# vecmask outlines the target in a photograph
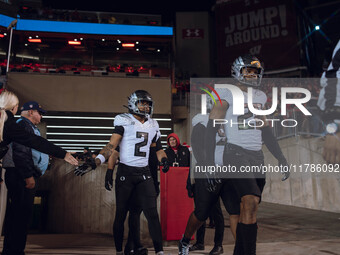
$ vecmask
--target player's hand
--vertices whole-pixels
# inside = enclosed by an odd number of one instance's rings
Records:
[[[285,157],[282,154],[282,157],[278,160],[278,164],[281,168],[282,179],[280,180],[284,181],[288,179],[290,175],[289,166]]]
[[[213,193],[219,190],[219,186],[220,187],[222,182],[220,178],[218,177],[216,173],[205,173],[206,177],[206,187],[207,191]]]
[[[325,161],[332,164],[340,163],[340,132],[338,132],[334,134],[330,134],[326,135],[326,137],[323,148],[323,154],[322,154]]]
[[[88,158],[86,162],[80,165],[74,170],[74,174],[77,176],[82,176],[91,171],[96,169],[97,166],[95,162],[95,159],[91,158]]]
[[[33,189],[35,186],[35,180],[33,176],[25,179],[26,185],[25,187],[28,189]]]
[[[105,186],[106,190],[111,191],[113,187],[113,174],[114,170],[113,169],[109,169],[109,167],[106,172],[105,179]]]
[[[168,159],[165,157],[164,156],[161,160],[161,162],[163,166],[162,170],[165,174],[166,173],[168,172],[170,167],[170,163]]]
[[[76,165],[77,167],[78,163],[77,159],[76,159],[72,156],[70,152],[67,152],[64,158],[64,160],[72,165]]]

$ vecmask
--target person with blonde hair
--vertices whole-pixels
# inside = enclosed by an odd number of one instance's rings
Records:
[[[14,114],[18,111],[19,101],[17,96],[12,92],[8,91],[4,91],[0,96],[0,148],[4,148],[13,141],[32,148],[44,153],[63,159],[69,163],[73,165],[78,165],[78,162],[70,153],[41,137],[27,132],[23,129],[18,126],[14,118]],[[2,153],[0,157],[1,158],[6,154]],[[0,149],[0,152],[5,150]]]
[[[5,181],[8,192],[8,206],[5,219],[4,230],[5,235],[2,253],[4,255],[10,255],[25,254],[24,250],[26,244],[28,225],[31,214],[35,189],[34,190],[35,182],[33,178],[25,178],[22,167],[18,162],[23,161],[28,168],[28,164],[24,154],[15,152],[14,145],[18,146],[17,143],[34,149],[41,152],[63,159],[73,165],[78,165],[78,161],[68,152],[43,138],[27,130],[24,125],[20,125],[15,121],[14,116],[18,109],[19,102],[18,98],[13,92],[5,91],[0,96],[0,157],[3,161],[4,168],[6,169]],[[28,182],[27,179],[33,179]],[[8,145],[12,142],[12,146]]]

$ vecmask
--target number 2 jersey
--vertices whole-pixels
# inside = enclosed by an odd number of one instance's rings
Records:
[[[115,129],[119,130],[119,132],[114,132],[122,135],[122,139],[119,145],[120,149],[120,162],[126,165],[136,167],[144,167],[148,165],[149,154],[150,150],[150,145],[155,142],[159,139],[161,135],[159,129],[159,125],[157,121],[150,118],[143,123],[136,119],[132,114],[128,113],[124,113],[116,116],[114,122]]]
[[[255,118],[254,114],[249,111],[247,101],[248,103],[248,93],[243,91],[245,105],[244,106],[244,115],[233,115],[233,103],[234,103],[232,94],[229,89],[225,89],[216,89],[222,100],[225,100],[229,105],[225,118],[228,122],[225,126],[225,130],[228,143],[234,144],[246,149],[250,150],[257,151],[262,149],[262,132],[259,128],[253,127],[256,126]],[[263,109],[267,100],[267,97],[264,92],[253,88],[253,96],[252,96],[254,108],[259,109]]]

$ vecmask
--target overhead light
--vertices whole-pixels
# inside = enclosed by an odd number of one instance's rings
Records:
[[[37,36],[36,34],[36,38],[39,38],[38,34]]]
[[[117,41],[120,45],[121,41],[118,39],[117,40]]]
[[[32,39],[31,35],[30,37],[29,35],[29,39]]]
[[[157,49],[157,52],[160,52],[160,49]]]
[[[76,39],[74,39],[74,41],[79,41]]]
[[[136,45],[133,43],[124,43],[123,42],[122,47],[128,48],[132,48]]]
[[[29,42],[34,43],[41,43],[41,39],[28,39]]]
[[[25,46],[28,46],[28,44],[25,44]]]
[[[103,41],[105,41],[104,37],[102,40]]]
[[[117,47],[116,50],[118,51],[120,48]]]
[[[100,133],[72,133],[64,132],[66,133],[62,132],[46,132],[46,135],[69,135],[73,136],[77,135],[84,136],[106,136],[111,137],[112,133],[106,133],[108,134]]]
[[[139,51],[138,47],[136,50],[137,51]]]
[[[79,41],[68,41],[68,44],[71,45],[81,45],[81,42]]]
[[[48,115],[44,115],[44,119],[77,119],[94,120],[113,120],[116,118],[112,117],[108,117],[84,116],[64,116]],[[169,122],[173,120],[172,119],[166,118],[153,118],[154,120],[159,121],[165,121]],[[14,117],[18,118],[22,117],[20,115],[15,115]]]
[[[317,24],[315,27],[315,30],[319,30],[320,28],[319,24],[318,26]]]
[[[54,142],[102,142],[107,143],[111,140],[107,139],[109,140],[86,140],[70,139],[48,139],[49,141]]]
[[[83,40],[83,38],[80,38],[80,40]]]
[[[139,44],[138,40],[137,42],[136,40],[136,44]]]

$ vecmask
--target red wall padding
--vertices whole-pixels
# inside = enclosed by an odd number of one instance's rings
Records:
[[[161,170],[160,179],[161,180],[160,187],[161,192],[160,193],[161,199],[160,203],[161,209],[161,222],[163,239],[168,241],[173,240],[180,240],[185,230],[188,218],[194,209],[194,203],[193,199],[189,198],[187,194],[186,185],[189,167],[171,167],[169,171],[165,175]]]

